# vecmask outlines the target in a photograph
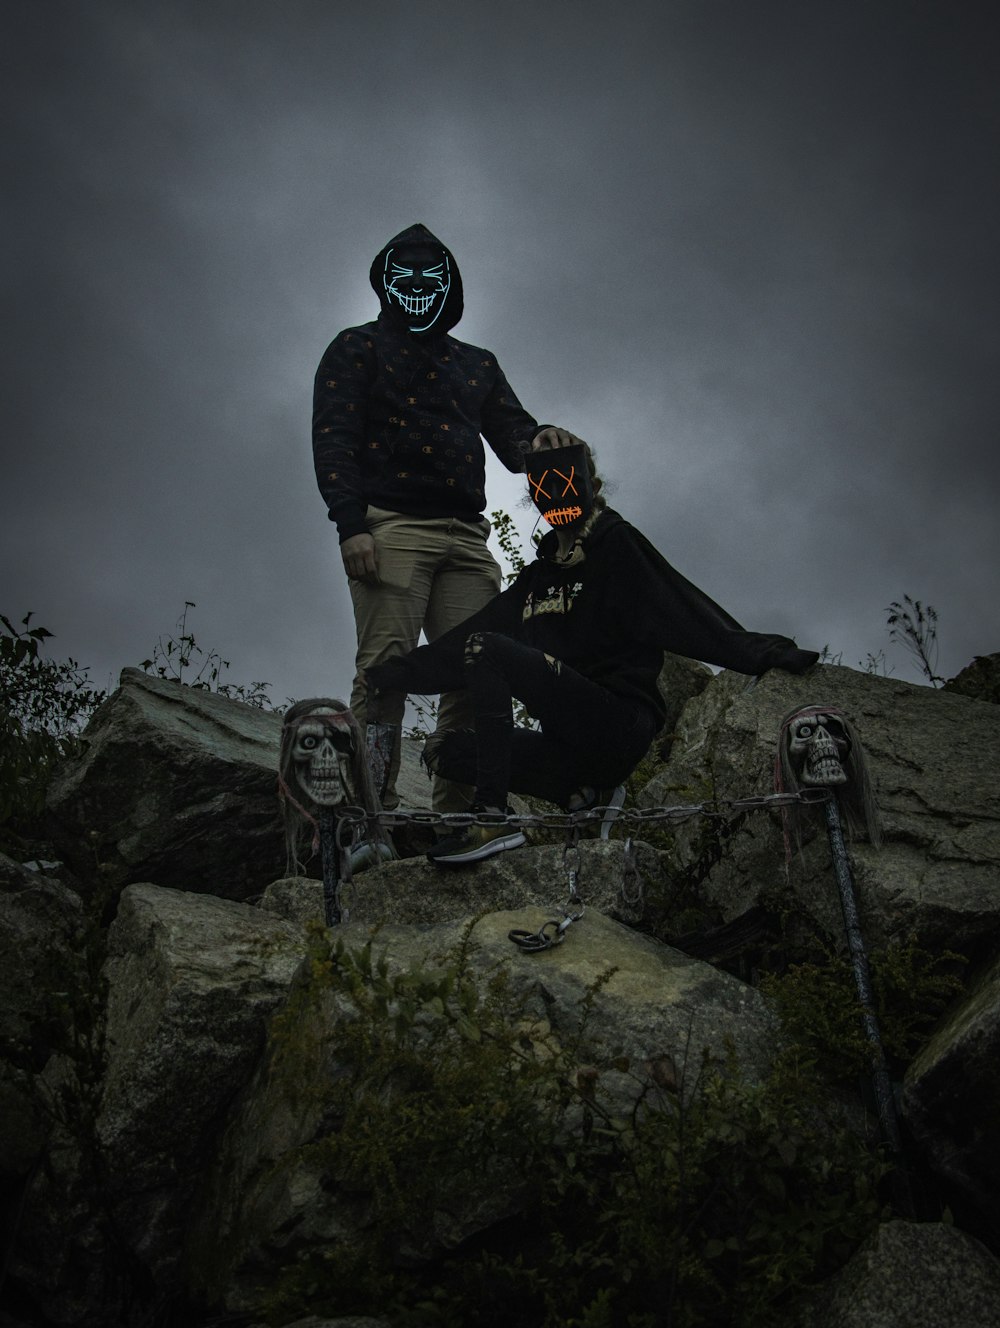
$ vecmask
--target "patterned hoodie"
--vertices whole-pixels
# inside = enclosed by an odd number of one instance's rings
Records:
[[[453,256],[427,228],[417,223],[390,240],[373,261],[369,278],[383,308],[378,320],[341,332],[328,347],[317,370],[314,395],[313,446],[317,482],[342,541],[368,529],[365,517],[368,504],[416,517],[478,520],[485,507],[485,460],[481,434],[508,471],[522,471],[524,449],[541,426],[522,408],[492,353],[449,336],[463,313],[462,280]],[[387,295],[384,280],[389,250],[408,244],[433,245],[440,249],[449,267],[450,283],[443,310],[427,333],[412,332],[400,308]]]

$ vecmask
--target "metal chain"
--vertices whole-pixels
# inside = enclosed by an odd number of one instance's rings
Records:
[[[509,939],[527,952],[539,952],[561,944],[569,927],[584,916],[585,907],[579,891],[580,859],[579,841],[584,824],[603,821],[607,812],[615,811],[615,820],[627,827],[682,820],[697,816],[725,819],[750,811],[776,809],[796,805],[814,805],[829,801],[834,794],[826,787],[815,787],[792,792],[708,800],[698,803],[629,810],[600,806],[565,814],[473,813],[394,810],[370,814],[353,805],[336,809],[338,849],[344,847],[349,834],[351,843],[356,842],[361,826],[379,825],[388,828],[411,824],[456,828],[500,825],[521,829],[538,828],[563,829],[568,833],[563,858],[569,879],[569,894],[561,919],[550,919],[535,933],[515,929],[508,932]],[[624,841],[622,899],[628,907],[640,907],[644,894],[631,835]],[[350,851],[346,852],[346,884],[350,883]]]
[[[601,822],[609,811],[615,812],[615,821],[625,827],[703,816],[711,818],[726,818],[750,811],[776,809],[796,805],[820,804],[829,800],[833,793],[827,788],[817,787],[790,792],[708,800],[698,803],[625,810],[606,806],[596,806],[583,811],[568,813],[435,812],[399,809],[369,813],[359,806],[343,806],[336,809],[338,821],[351,825],[364,825],[372,822],[389,829],[405,825],[446,826],[450,828],[502,825],[520,829],[545,828],[566,830],[592,822]]]
[[[638,871],[636,847],[630,835],[624,842],[621,889],[621,898],[625,907],[637,913],[641,913],[644,899],[643,880]]]
[[[519,929],[510,930],[507,937],[521,948],[529,952],[537,952],[561,944],[570,925],[584,917],[585,906],[579,891],[581,860],[579,846],[581,826],[575,819],[568,831],[566,844],[563,851],[563,863],[568,873],[569,885],[569,896],[561,920],[551,919],[542,925],[538,932],[534,933]]]

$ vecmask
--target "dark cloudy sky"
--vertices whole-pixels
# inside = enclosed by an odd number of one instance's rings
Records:
[[[467,311],[455,334],[494,350],[526,408],[591,440],[614,489],[612,500],[674,563],[748,626],[840,652],[851,666],[884,647],[897,677],[916,676],[885,630],[885,607],[906,592],[939,609],[942,673],[1000,647],[1000,523],[997,510],[1000,65],[993,5],[947,0],[669,0],[593,4],[558,0],[161,0],[4,0],[2,269],[7,306],[3,357],[2,613],[28,612],[57,634],[51,650],[88,664],[98,685],[144,658],[190,599],[195,636],[233,661],[232,681],[270,680],[276,699],[350,691],[355,633],[337,546],[312,476],[309,429],[314,368],[332,336],[378,311],[366,277],[372,254],[403,225],[422,220],[451,246],[463,271]],[[528,527],[517,483],[495,464],[489,497]]]

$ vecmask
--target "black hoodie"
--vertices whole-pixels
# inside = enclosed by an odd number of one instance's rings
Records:
[[[377,321],[340,332],[323,356],[314,382],[313,449],[318,484],[342,540],[368,530],[365,514],[368,504],[413,516],[479,519],[485,507],[485,462],[481,434],[504,465],[514,473],[523,469],[523,449],[540,427],[522,407],[491,352],[460,342],[449,334],[464,312],[461,275],[452,255],[427,228],[419,224],[407,228],[384,246],[371,265],[370,280],[383,308]],[[443,311],[428,334],[411,333],[400,310],[387,299],[383,283],[387,250],[410,243],[437,245],[449,259],[451,284]]]
[[[498,632],[541,650],[614,693],[648,706],[662,723],[666,710],[657,685],[665,650],[756,676],[775,666],[799,674],[818,660],[816,652],[801,650],[786,636],[748,632],[724,610],[672,567],[642,534],[611,509],[604,510],[582,542],[583,560],[567,566],[555,561],[558,544],[554,531],[542,539],[536,559],[525,567],[511,586],[477,613],[430,645],[366,670],[367,680],[379,690],[432,693],[465,687],[464,644],[470,632]]]

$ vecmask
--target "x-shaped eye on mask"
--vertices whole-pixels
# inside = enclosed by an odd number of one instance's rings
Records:
[[[575,526],[583,523],[593,510],[594,498],[588,467],[589,463],[585,445],[579,443],[554,451],[529,452],[525,464],[530,498],[548,524],[562,527]]]
[[[551,499],[551,495],[542,487],[549,473],[548,468],[537,481],[529,475],[529,482],[533,487],[532,500],[538,502],[540,498]],[[578,491],[573,482],[575,475],[575,466],[571,466],[569,476],[564,474],[556,468],[552,468],[553,473],[566,483],[561,497],[565,497],[568,493],[572,492],[574,496],[578,496]]]

